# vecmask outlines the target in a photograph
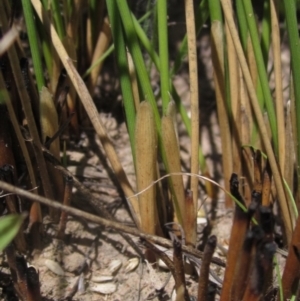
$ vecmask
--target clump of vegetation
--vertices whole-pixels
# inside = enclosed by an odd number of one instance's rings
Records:
[[[3,216],[0,220],[0,248],[6,255],[14,288],[19,298],[26,300],[41,300],[38,273],[33,267],[27,267],[23,255],[35,248],[42,248],[43,216],[48,215],[58,224],[57,236],[63,240],[68,213],[140,237],[147,250],[147,259],[155,256],[164,260],[174,276],[177,300],[189,300],[184,274],[188,271],[184,258],[200,257],[202,261],[199,279],[198,300],[214,300],[217,291],[221,300],[285,300],[297,297],[299,277],[299,209],[300,113],[300,52],[296,5],[295,1],[263,0],[261,17],[257,19],[251,1],[203,0],[195,8],[192,0],[184,0],[186,35],[182,40],[175,60],[171,63],[168,42],[168,1],[149,1],[145,14],[138,20],[125,0],[91,1],[26,0],[18,1],[1,0],[0,5],[0,63],[0,188],[11,193],[3,195],[0,211]],[[200,134],[197,48],[197,36],[205,23],[209,25],[216,101],[222,148],[222,164],[226,207],[235,209],[223,282],[214,286],[209,279],[209,268],[217,242],[217,236],[209,237],[203,252],[197,251],[197,216],[199,208],[199,178],[203,181],[208,196],[215,200],[219,185],[213,181],[199,143]],[[65,153],[68,142],[79,138],[80,126],[88,121],[99,137],[108,160],[119,182],[136,228],[130,228],[114,222],[110,214],[102,208],[94,208],[105,217],[100,218],[73,208],[70,204],[73,186],[87,194],[86,188],[68,171]],[[98,113],[93,99],[103,64],[113,53],[119,73],[119,80],[136,177],[136,191],[131,185]],[[177,131],[177,113],[190,137],[190,187],[184,186]],[[189,65],[190,101],[189,105],[190,117],[172,82],[186,57]],[[283,98],[281,47],[284,34],[288,36],[288,47],[291,57],[291,69],[288,100]],[[275,238],[279,235],[288,251],[282,276],[277,265],[278,282],[273,284],[273,263],[278,247]],[[24,15],[27,46],[22,42],[15,25],[20,15]],[[149,73],[154,69],[160,76],[159,96],[154,94]],[[154,244],[161,244],[174,250],[172,260]],[[164,174],[168,175],[167,193],[156,183]],[[274,233],[275,213],[281,232]],[[274,78],[274,90],[270,86],[270,73]],[[172,227],[167,232],[165,225],[172,223]],[[48,206],[41,209],[41,203]]]

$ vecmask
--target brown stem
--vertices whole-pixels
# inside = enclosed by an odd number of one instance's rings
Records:
[[[184,216],[185,223],[184,227],[185,227],[186,240],[186,244],[189,245],[194,246],[195,241],[191,238],[193,237],[193,233],[196,233],[196,220],[194,204],[193,199],[193,192],[189,190],[186,194],[185,199],[185,213],[184,211],[185,218]]]
[[[34,267],[30,267],[28,268],[27,269],[27,301],[40,301],[42,300],[40,291],[39,276],[39,275]]]
[[[263,238],[263,232],[259,226],[255,226],[250,230],[249,230],[244,241],[235,277],[233,288],[233,296],[232,300],[237,301],[241,301],[247,285],[247,281],[249,277],[249,272],[251,267],[252,261],[252,256],[254,243]]]
[[[289,248],[288,255],[286,260],[286,264],[284,269],[282,279],[283,299],[285,300],[289,299],[292,295],[296,293],[294,284],[299,281],[300,259],[300,216],[296,220],[296,225]],[[278,296],[277,300],[279,301],[280,299]]]
[[[253,190],[261,193],[262,189],[262,172],[261,168],[262,160],[261,153],[258,149],[255,153],[253,150],[254,160],[254,188]]]
[[[212,235],[214,236],[210,236],[206,244],[203,255],[203,258],[200,271],[200,275],[198,285],[198,301],[203,301],[207,300],[208,291],[209,279],[209,268],[211,260],[217,244],[217,240],[216,236]]]
[[[242,301],[255,301],[260,299],[263,293],[263,289],[264,289],[268,274],[272,268],[273,257],[275,253],[276,249],[276,245],[272,242],[266,242],[268,243],[263,242],[258,245],[256,254],[255,259],[254,268],[253,268],[250,280],[248,283],[246,291]]]
[[[174,251],[173,252],[173,259],[175,272],[174,276],[175,282],[176,293],[179,294],[179,292],[183,290],[183,294],[184,298],[185,301],[190,301],[187,289],[186,288],[185,277],[184,268],[184,264],[183,262],[181,242],[179,240],[175,239],[173,242]]]
[[[21,294],[19,297],[22,299],[20,300],[27,300],[27,273],[26,275],[27,266],[26,262],[23,256],[16,256],[15,261],[16,259],[16,267],[17,279],[17,283],[18,289]]]
[[[263,173],[263,177],[262,196],[262,205],[265,206],[270,206],[271,187],[271,179],[272,175],[270,166],[268,162]]]
[[[65,177],[65,187],[63,203],[66,206],[70,206],[71,202],[72,193],[73,183],[73,178],[71,177]],[[60,217],[60,221],[59,223],[57,236],[61,239],[64,237],[65,227],[66,229],[67,216],[68,216],[67,212],[62,212]]]

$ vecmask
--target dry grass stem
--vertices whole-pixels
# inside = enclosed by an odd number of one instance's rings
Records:
[[[165,150],[168,168],[168,172],[171,173],[181,172],[181,165],[180,160],[179,147],[174,127],[173,118],[170,116],[164,116],[162,119],[161,129],[162,127],[162,140]],[[185,214],[185,197],[183,181],[182,176],[172,176],[170,185],[172,186],[171,190],[173,194],[173,202],[177,219],[182,226],[185,227],[184,212]],[[191,232],[190,235],[194,235]]]
[[[110,28],[109,21],[107,17],[105,17],[103,23],[94,51],[91,64],[92,65],[103,55],[108,48],[110,44],[112,37],[111,29]],[[98,77],[103,65],[103,61],[100,63],[96,65],[92,70],[90,74],[89,81],[89,90],[92,95],[97,82]]]
[[[2,56],[15,41],[16,40],[18,36],[18,32],[16,28],[14,26],[10,28],[8,32],[6,32],[4,36],[1,38],[0,43],[0,56]]]
[[[200,114],[199,105],[198,78],[198,66],[196,44],[196,35],[195,26],[194,7],[193,0],[185,0],[186,29],[187,34],[188,46],[189,73],[190,78],[191,108],[190,106],[191,116],[191,144],[191,173],[198,174],[199,170],[199,157],[198,159],[199,151],[199,122],[200,124],[199,118]],[[197,179],[193,178],[191,180],[191,190],[193,194],[195,213],[195,218],[197,213],[196,209],[198,205],[198,183]],[[196,232],[194,235],[196,236]]]
[[[240,85],[238,84],[239,80],[239,68],[238,61],[236,53],[230,33],[227,25],[225,20],[225,26],[226,40],[228,59],[229,84],[231,109],[233,122],[232,125],[233,126],[232,131],[232,158],[235,158],[232,163],[232,171],[240,175],[241,169],[241,142],[239,130],[241,122],[240,117],[241,116],[240,111],[240,101],[239,97],[240,91]]]
[[[283,96],[282,73],[283,75],[281,64],[281,51],[280,34],[278,10],[276,3],[276,1],[278,5],[278,1],[272,0],[270,2],[271,15],[272,37],[272,47],[274,59],[274,65],[275,87],[275,95],[276,113],[278,133],[278,143],[279,147],[278,152],[279,165],[283,174],[284,169],[285,159],[285,150],[286,152],[285,143],[285,130],[284,107]]]
[[[220,126],[221,141],[222,147],[222,164],[223,168],[224,180],[225,189],[229,190],[229,181],[231,176],[233,163],[232,160],[232,145],[231,134],[228,116],[229,116],[226,106],[225,78],[224,63],[224,44],[223,25],[218,21],[213,21],[211,26],[212,50],[212,59],[214,71],[214,78],[216,94],[217,108]],[[226,207],[233,207],[232,200],[228,196],[225,196],[225,201]]]

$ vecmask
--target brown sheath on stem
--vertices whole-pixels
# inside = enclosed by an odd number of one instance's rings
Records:
[[[231,233],[230,237],[229,248],[227,257],[227,261],[222,290],[220,300],[225,301],[230,300],[231,296],[231,291],[233,286],[233,282],[237,264],[237,258],[239,257],[243,242],[243,239],[248,228],[250,220],[249,218],[249,214],[241,209],[238,204],[236,204],[235,211]],[[237,198],[240,203],[244,204],[244,201],[242,197],[239,192],[239,186],[238,177],[236,174],[232,174],[230,181],[230,190],[233,195]]]
[[[135,145],[136,163],[135,161],[136,175],[137,189],[139,192],[144,191],[138,196],[139,204],[139,217],[141,224],[141,230],[150,234],[156,234],[160,228],[156,204],[156,186],[154,185],[148,188],[156,179],[156,169],[157,147],[157,133],[155,125],[154,116],[151,106],[147,101],[141,102],[137,111],[135,130]]]
[[[217,240],[216,236],[212,235],[214,236],[210,236],[205,247],[203,255],[203,258],[200,270],[200,275],[198,285],[198,297],[197,301],[206,301],[207,299],[208,292],[209,276],[209,268],[213,254],[215,250],[217,244]]]
[[[265,169],[263,173],[263,177],[262,194],[262,205],[265,206],[270,206],[271,186],[271,180],[272,174],[270,166],[268,162],[268,160]]]
[[[184,213],[185,217],[184,216],[185,223],[184,228],[186,239],[186,245],[188,245],[195,246],[195,242],[192,238],[194,237],[193,234],[196,233],[196,219],[193,199],[193,195],[192,191],[188,191],[186,194],[185,201],[185,207],[186,209]]]

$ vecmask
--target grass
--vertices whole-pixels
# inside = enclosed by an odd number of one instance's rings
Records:
[[[24,221],[15,195],[5,196],[5,208],[8,215],[0,223],[11,230],[6,233],[0,232],[0,245],[3,249],[21,227],[13,243],[4,250],[8,258],[13,259],[17,250],[22,253],[41,246],[39,229],[44,215],[49,214],[58,223],[58,210],[64,208],[65,212],[61,214],[58,236],[63,239],[67,213],[92,220],[92,216],[72,209],[70,203],[72,185],[78,185],[75,178],[64,177],[66,163],[60,156],[67,144],[62,138],[66,132],[71,140],[77,140],[86,114],[100,140],[108,160],[119,182],[136,228],[125,228],[113,222],[108,224],[115,229],[137,235],[147,240],[146,247],[167,262],[174,276],[178,298],[189,299],[184,277],[185,264],[182,260],[182,250],[192,253],[197,244],[196,218],[198,213],[199,189],[199,176],[206,185],[206,194],[214,199],[219,184],[214,182],[199,144],[201,133],[200,106],[197,47],[197,36],[205,23],[209,25],[212,67],[222,151],[222,164],[226,207],[235,211],[227,259],[228,263],[220,295],[221,300],[266,300],[267,291],[276,291],[276,283],[272,285],[273,258],[276,251],[274,221],[275,211],[281,224],[282,239],[288,254],[282,276],[276,267],[279,289],[276,300],[287,300],[297,293],[294,285],[300,265],[298,258],[300,223],[298,219],[300,171],[298,167],[300,159],[300,87],[300,53],[296,1],[284,0],[281,6],[277,0],[264,1],[262,17],[258,20],[251,0],[234,1],[234,7],[229,0],[203,0],[194,7],[194,1],[184,0],[186,34],[173,61],[169,47],[168,15],[172,9],[166,1],[150,2],[144,16],[138,21],[126,0],[74,2],[21,0],[29,46],[24,48],[9,31],[16,8],[13,1],[3,0],[0,4],[1,33],[12,35],[0,41],[1,65],[0,137],[5,143],[0,145],[0,186],[7,191],[15,191],[12,186],[5,186],[5,182],[15,186],[26,185],[26,190],[35,189],[40,181],[39,189],[26,196],[35,202],[24,207],[29,211],[29,219]],[[132,164],[135,168],[137,192],[131,185],[113,144],[106,131],[93,98],[102,68],[113,52],[117,68],[126,122],[132,153]],[[178,117],[182,121],[190,138],[190,187],[184,186],[179,146]],[[288,102],[283,96],[283,71],[280,53],[284,34],[289,36],[288,49],[291,55],[291,70]],[[203,254],[203,273],[200,278],[198,300],[207,298],[208,269],[216,243],[214,236],[208,242]],[[179,76],[184,59],[189,64],[188,72],[190,95],[187,109],[173,83],[175,76]],[[152,242],[174,245],[173,264],[157,249]],[[171,244],[164,225],[170,223],[179,224],[183,230],[181,234],[176,231]],[[16,178],[20,168],[14,163],[18,157],[23,157],[27,168],[20,183]],[[153,71],[159,75],[159,92],[154,94],[151,75]],[[39,201],[58,200],[58,205],[50,205],[47,211],[41,209]],[[25,289],[25,294],[31,295],[30,288],[21,288],[19,279],[13,279],[16,291]],[[155,184],[168,174],[167,189]],[[26,126],[29,139],[25,142],[19,125]],[[24,233],[25,227],[34,244],[30,247]],[[275,89],[270,88],[270,72],[274,75]],[[28,70],[27,61],[32,61],[32,72]],[[15,226],[11,226],[11,219],[17,219]],[[93,219],[99,223],[107,223],[102,219]],[[15,267],[11,266],[13,273],[18,273]],[[63,172],[59,172],[54,166],[59,166]],[[17,194],[25,193],[17,189]],[[9,136],[17,138],[10,141]]]

